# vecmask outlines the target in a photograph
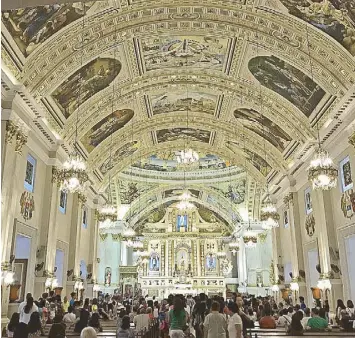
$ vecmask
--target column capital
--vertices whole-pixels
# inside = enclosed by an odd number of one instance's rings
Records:
[[[355,131],[353,131],[353,132],[349,138],[348,137],[348,141],[355,149]]]

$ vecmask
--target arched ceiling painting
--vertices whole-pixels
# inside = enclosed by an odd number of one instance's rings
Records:
[[[81,151],[89,166],[91,185],[99,191],[114,186],[115,202],[135,205],[141,198],[158,210],[166,198],[175,198],[175,192],[183,187],[175,153],[187,147],[199,153],[199,164],[190,171],[187,186],[195,199],[231,220],[229,202],[237,216],[239,208],[245,208],[254,219],[260,206],[260,194],[267,179],[289,176],[306,150],[315,140],[314,120],[321,126],[330,117],[355,83],[355,2],[351,0],[259,0],[191,1],[183,4],[176,0],[118,0],[113,3],[106,1],[53,5],[2,11],[2,62],[27,89],[37,103],[37,112],[61,138],[68,150],[77,134]],[[136,180],[126,178],[134,171]],[[164,184],[156,182],[159,177]]]

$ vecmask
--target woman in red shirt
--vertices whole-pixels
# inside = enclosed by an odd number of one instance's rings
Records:
[[[271,316],[271,307],[269,303],[266,303],[264,309],[264,315],[259,321],[260,328],[265,329],[275,329],[276,327],[276,322],[273,316]]]

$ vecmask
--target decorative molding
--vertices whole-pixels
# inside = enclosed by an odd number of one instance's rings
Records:
[[[289,193],[283,198],[283,202],[286,207],[289,208],[290,205],[294,206],[294,194],[295,193],[291,192]]]
[[[5,143],[8,144],[12,144],[13,139],[15,139],[15,152],[21,155],[22,155],[22,148],[27,142],[28,136],[23,132],[22,128],[13,121],[12,120],[8,120],[6,126]]]
[[[99,236],[101,241],[105,241],[108,236],[108,233],[99,233]]]

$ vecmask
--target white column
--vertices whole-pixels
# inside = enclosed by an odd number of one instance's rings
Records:
[[[93,252],[92,279],[96,281],[98,280],[98,275],[97,277],[98,269],[98,264],[97,260],[98,256],[98,242],[99,238],[98,231],[98,226],[99,222],[95,219],[94,220],[93,242]]]
[[[200,276],[201,276],[201,264],[200,259],[201,261],[200,252],[200,241],[198,238],[196,242],[197,248],[197,275]]]
[[[75,237],[74,266],[74,275],[78,278],[80,278],[80,264],[81,258],[79,253],[80,253],[81,238],[82,222],[82,215],[83,211],[82,206],[82,202],[79,197],[78,194],[74,194],[76,195],[73,202],[73,211],[74,209],[74,204],[75,202],[77,208],[76,227]]]
[[[48,273],[53,273],[55,262],[56,249],[57,233],[56,219],[58,210],[58,202],[59,192],[56,181],[51,186],[52,193],[51,194],[50,211],[48,229],[47,237],[46,244],[47,242],[45,261],[45,271],[50,272]]]
[[[246,252],[245,245],[243,240],[241,240],[240,243],[240,248],[239,250],[237,260],[238,258],[238,274],[239,284],[244,283],[246,282],[247,278],[247,271],[246,256]],[[246,291],[246,287],[244,286],[240,289],[244,292]]]
[[[171,241],[167,240],[164,242],[166,243],[165,248],[165,277],[169,276],[169,254],[170,242]]]

